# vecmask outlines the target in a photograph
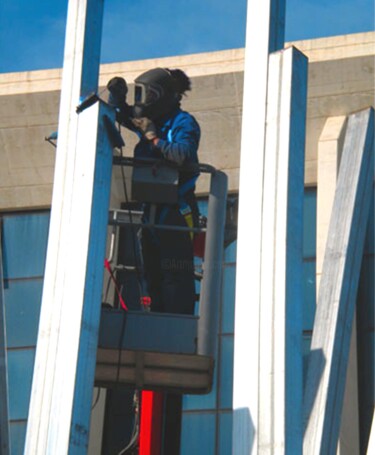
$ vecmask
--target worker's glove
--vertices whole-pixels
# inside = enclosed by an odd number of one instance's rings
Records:
[[[107,88],[110,93],[108,100],[108,103],[116,107],[121,107],[126,101],[126,97],[128,90],[127,84],[124,78],[120,77],[113,77],[107,84]]]
[[[136,118],[132,119],[132,122],[134,126],[138,129],[147,140],[151,141],[157,137],[156,129],[155,125],[152,120],[151,120],[146,117],[142,117],[140,118]]]

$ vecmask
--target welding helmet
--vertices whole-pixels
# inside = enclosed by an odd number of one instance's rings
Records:
[[[162,68],[155,68],[142,74],[135,79],[135,89],[134,112],[136,117],[147,117],[154,120],[167,114],[178,106],[181,96],[176,90],[175,83],[173,78],[169,70]]]

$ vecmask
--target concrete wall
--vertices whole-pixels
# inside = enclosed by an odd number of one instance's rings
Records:
[[[61,70],[51,70],[20,73],[0,74],[0,210],[6,211],[49,207],[51,199],[55,150],[44,138],[57,129]],[[183,108],[190,111],[201,124],[202,136],[200,151],[200,160],[222,169],[228,173],[230,191],[238,190],[238,174],[240,143],[244,53],[243,49],[232,50],[159,59],[101,65],[100,85],[104,88],[107,81],[115,75],[123,75],[130,84],[139,73],[156,66],[180,67],[192,78],[193,90],[183,102]],[[318,140],[328,117],[343,115],[374,104],[374,64],[375,32],[365,33],[291,43],[307,55],[310,59],[306,151],[306,185],[316,185]],[[115,172],[113,199],[114,204],[123,199],[118,168]],[[130,156],[137,138],[130,132],[123,132],[127,144],[125,153]],[[198,184],[198,192],[207,192],[207,183],[203,176]],[[133,93],[131,86],[129,100]]]

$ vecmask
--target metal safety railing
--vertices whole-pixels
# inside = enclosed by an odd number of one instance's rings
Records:
[[[152,223],[147,223],[147,227],[163,230],[187,231],[197,233],[205,232],[206,236],[204,252],[203,271],[200,294],[197,349],[197,354],[215,357],[219,318],[219,310],[218,305],[220,301],[222,264],[224,244],[224,233],[226,213],[227,187],[227,175],[208,164],[194,164],[179,166],[164,160],[146,159],[139,159],[115,156],[112,161],[114,165],[134,167],[167,166],[185,172],[206,173],[210,175],[210,183],[208,201],[207,226],[203,228],[198,227],[168,226]],[[138,211],[132,212],[133,220],[129,220],[129,210],[110,211],[109,224],[115,227],[133,224],[138,226],[142,225],[141,217],[143,212]],[[113,249],[116,243],[112,233],[110,257],[113,257]]]

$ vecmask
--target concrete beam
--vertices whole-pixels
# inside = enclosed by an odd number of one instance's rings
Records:
[[[309,454],[329,455],[336,452],[340,424],[351,333],[365,235],[370,204],[372,183],[374,178],[373,127],[373,109],[366,109],[349,117],[331,219],[328,234],[314,328],[305,390],[304,413],[306,428],[304,443],[304,451]]]
[[[319,288],[329,224],[334,198],[345,134],[347,120],[346,116],[328,118],[318,143],[317,186],[317,236],[316,259],[316,295],[319,295]],[[354,321],[352,330],[347,377],[344,398],[339,446],[338,454],[343,455],[359,455],[359,428],[358,405],[357,356],[356,325]]]

